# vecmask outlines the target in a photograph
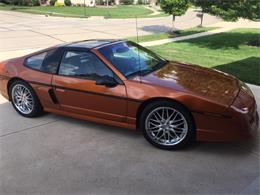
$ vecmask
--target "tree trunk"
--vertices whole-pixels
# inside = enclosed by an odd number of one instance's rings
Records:
[[[201,18],[201,22],[200,27],[203,27],[203,19],[204,13],[202,13]]]
[[[175,21],[175,15],[172,15],[172,32],[176,31],[175,30],[175,25],[174,27]]]

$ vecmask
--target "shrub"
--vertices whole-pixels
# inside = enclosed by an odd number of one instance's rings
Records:
[[[133,4],[134,0],[122,0],[122,4],[126,5],[130,5]]]
[[[66,6],[71,6],[72,2],[71,4],[71,0],[65,0],[64,2]]]
[[[12,1],[10,0],[0,0],[0,3],[3,4],[11,4]]]
[[[49,0],[40,0],[40,4],[42,5],[46,5],[48,1]]]
[[[49,2],[51,6],[54,6],[57,0],[50,0],[50,2]]]
[[[143,0],[138,0],[137,4],[138,3],[140,5],[144,4]]]
[[[31,4],[32,2],[32,6],[40,6],[40,1],[38,0],[32,0]]]
[[[54,5],[54,6],[61,7],[65,5],[63,4],[65,3],[56,1]]]
[[[10,1],[10,4],[21,6],[27,6],[32,5],[32,4],[31,0],[14,0]]]

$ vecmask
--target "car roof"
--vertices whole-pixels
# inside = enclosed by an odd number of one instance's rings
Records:
[[[63,46],[67,48],[77,48],[90,49],[88,50],[98,47],[108,45],[112,43],[118,42],[123,40],[107,39],[92,39],[90,40],[85,40],[71,43],[64,45]]]

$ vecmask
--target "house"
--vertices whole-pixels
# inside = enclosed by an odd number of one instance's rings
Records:
[[[72,5],[84,5],[88,7],[94,7],[96,4],[95,0],[71,0]]]
[[[88,7],[93,7],[97,5],[98,4],[99,5],[98,1],[102,1],[102,0],[97,0],[97,2],[96,4],[96,0],[71,0],[72,5],[79,5],[84,6],[84,5]],[[143,0],[141,1],[145,4],[150,4],[151,6],[155,6],[157,2],[157,0]],[[112,1],[116,6],[117,4],[118,6],[121,2],[121,0],[113,0]],[[104,3],[105,5],[107,2],[107,5],[109,1],[111,1],[111,0],[105,0],[103,0]],[[138,0],[133,0],[133,4],[137,4],[138,2]],[[58,2],[63,3],[64,3],[64,0],[57,0]]]
[[[72,5],[80,5],[84,6],[84,5],[88,7],[94,7],[96,5],[96,1],[94,0],[71,0]],[[63,3],[64,3],[64,0],[57,0],[58,2]]]

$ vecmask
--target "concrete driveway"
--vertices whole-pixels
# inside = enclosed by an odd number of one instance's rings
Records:
[[[212,194],[259,194],[259,134],[251,140],[239,143],[208,143],[202,142],[181,151],[165,151],[157,149],[146,142],[140,133],[114,127],[100,125],[88,122],[50,114],[34,119],[23,118],[15,112],[10,103],[0,97],[0,142],[1,146],[0,175],[0,194],[111,194]],[[258,102],[260,102],[260,88],[252,86]]]

